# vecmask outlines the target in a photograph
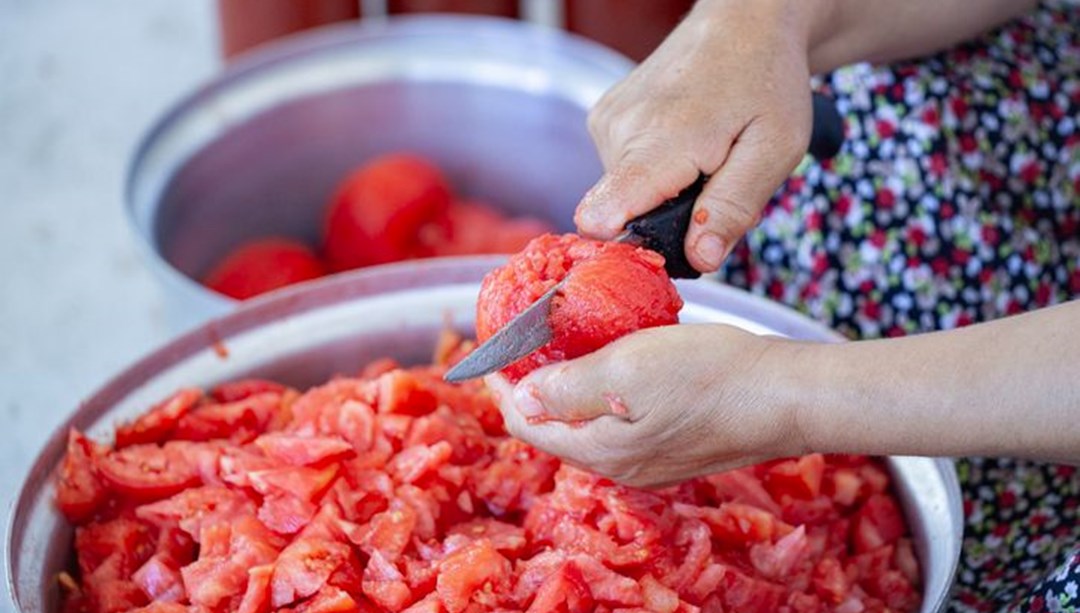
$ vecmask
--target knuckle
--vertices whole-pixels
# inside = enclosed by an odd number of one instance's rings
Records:
[[[703,194],[699,203],[710,212],[709,222],[705,225],[711,229],[725,235],[735,232],[741,233],[746,231],[756,223],[760,209],[760,203],[751,203],[745,199],[736,197],[724,190],[713,190],[713,193]]]

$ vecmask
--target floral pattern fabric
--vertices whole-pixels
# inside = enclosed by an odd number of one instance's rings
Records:
[[[805,162],[775,196],[759,225],[735,251],[720,275],[725,281],[792,306],[854,338],[897,336],[953,328],[1056,304],[1080,296],[1080,9],[1061,1],[1044,3],[1035,11],[979,39],[934,56],[884,67],[853,66],[822,78],[821,88],[833,94],[846,121],[847,141],[839,156],[824,163]],[[1080,475],[1075,468],[1008,459],[960,459],[957,464],[965,496],[966,527],[961,564],[950,609],[957,612],[990,611],[1074,612],[1080,609]]]

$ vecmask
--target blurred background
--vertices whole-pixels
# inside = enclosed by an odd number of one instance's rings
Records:
[[[688,9],[693,0],[141,0],[134,2],[114,0],[0,0],[0,223],[0,411],[5,425],[0,448],[0,486],[9,497],[23,478],[29,462],[51,432],[93,389],[176,332],[167,317],[166,295],[155,281],[123,210],[125,176],[138,142],[169,107],[214,77],[235,57],[278,37],[329,24],[418,12],[459,12],[499,16],[570,30],[594,39],[637,61],[648,54]]]

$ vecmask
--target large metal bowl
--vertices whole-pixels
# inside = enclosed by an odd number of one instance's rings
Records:
[[[515,21],[480,17],[426,16],[339,26],[279,41],[233,65],[198,92],[179,103],[151,129],[137,150],[128,173],[127,209],[146,258],[163,283],[173,329],[183,329],[231,309],[237,303],[194,282],[229,250],[245,240],[274,233],[317,243],[325,204],[337,183],[357,165],[381,153],[409,150],[426,156],[445,170],[457,193],[485,200],[511,213],[527,213],[547,219],[563,230],[570,230],[573,206],[599,176],[602,169],[586,129],[587,109],[633,65],[611,50],[576,36]]]
[[[25,613],[56,612],[58,592],[55,576],[70,559],[72,530],[53,508],[51,476],[63,453],[67,428],[75,427],[107,440],[116,422],[133,416],[181,386],[212,384],[237,377],[262,375],[303,388],[338,373],[355,372],[358,367],[377,357],[390,356],[409,364],[429,361],[437,335],[448,324],[466,333],[472,329],[476,297],[482,275],[502,260],[498,258],[469,258],[393,265],[349,273],[308,286],[289,288],[247,303],[230,314],[183,335],[120,374],[79,407],[53,435],[34,464],[18,496],[9,528],[7,547],[8,579],[17,608]],[[923,613],[943,610],[959,554],[962,514],[958,485],[952,463],[941,459],[898,457],[888,459],[922,564],[925,592]],[[760,298],[709,281],[681,282],[679,288],[686,304],[680,316],[683,322],[724,322],[758,333],[829,342],[840,340],[833,332],[790,310]]]

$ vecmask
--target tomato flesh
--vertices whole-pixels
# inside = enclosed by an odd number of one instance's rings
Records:
[[[479,384],[453,386],[441,381],[446,364],[411,368],[385,364],[358,378],[340,378],[302,394],[274,383],[249,380],[219,386],[210,393],[182,391],[127,425],[129,431],[112,450],[73,432],[56,478],[56,503],[75,524],[75,564],[61,583],[69,588],[63,609],[71,613],[194,611],[345,613],[350,612],[478,613],[484,611],[518,611],[692,613],[696,611],[917,611],[921,570],[903,517],[881,461],[848,455],[789,458],[695,480],[660,491],[636,490],[575,468],[506,435],[490,398]]]

